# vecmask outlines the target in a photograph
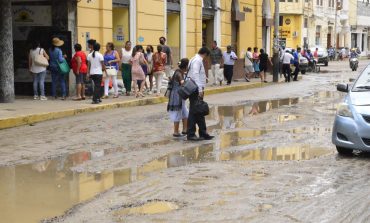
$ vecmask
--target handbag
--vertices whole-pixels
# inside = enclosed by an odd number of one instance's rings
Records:
[[[173,88],[173,81],[171,78],[168,82],[167,88],[164,96],[168,98],[170,97],[171,92]]]
[[[48,61],[41,52],[42,49],[41,48],[38,54],[39,55],[36,55],[34,59],[34,63],[38,66],[46,67],[49,66],[49,62]]]
[[[190,78],[187,78],[187,79],[183,85],[179,88],[178,93],[182,99],[186,100],[187,99],[195,92],[197,91],[198,87],[194,80]]]
[[[57,60],[58,65],[59,69],[62,74],[69,74],[70,70],[70,68],[66,60],[63,60],[63,62],[60,62]]]
[[[106,72],[107,76],[117,76],[117,69],[116,71],[115,67],[111,66],[107,66],[106,68]]]
[[[208,103],[203,100],[204,99],[201,99],[197,100],[197,102],[195,102],[193,109],[194,114],[197,115],[201,116],[205,116],[209,115],[209,107]]]

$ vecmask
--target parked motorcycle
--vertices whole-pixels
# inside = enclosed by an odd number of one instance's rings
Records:
[[[358,67],[358,63],[359,64],[358,58],[351,58],[350,61],[350,69],[351,67],[352,71],[356,71]]]

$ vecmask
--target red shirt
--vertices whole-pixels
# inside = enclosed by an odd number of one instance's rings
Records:
[[[85,53],[81,51],[77,51],[79,52],[76,52],[72,59],[71,64],[72,64],[72,68],[75,74],[76,72],[77,74],[77,69],[78,65],[77,61],[77,57],[80,57],[82,62],[80,68],[79,73],[82,74],[87,74],[87,61]]]
[[[161,52],[160,55],[157,51],[156,54],[155,52],[152,59],[153,61],[153,72],[163,71],[165,70],[165,66],[167,59],[167,55],[165,53]]]

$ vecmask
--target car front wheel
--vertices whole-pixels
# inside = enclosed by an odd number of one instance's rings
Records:
[[[344,148],[342,147],[336,146],[337,150],[340,155],[351,155],[353,153],[353,149]]]

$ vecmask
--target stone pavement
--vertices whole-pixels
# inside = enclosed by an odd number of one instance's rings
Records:
[[[91,98],[84,101],[74,101],[68,98],[66,101],[58,100],[50,100],[46,101],[34,100],[30,97],[25,99],[25,97],[16,99],[15,103],[7,104],[0,104],[0,129],[10,128],[23,125],[30,125],[39,122],[77,115],[83,113],[101,111],[109,109],[127,107],[148,105],[162,103],[167,101],[166,97],[147,96],[143,98],[138,99],[132,96],[121,96],[117,99],[105,99],[100,105],[91,105]],[[226,86],[226,85],[214,87],[208,86],[206,90],[206,94],[215,94],[233,91],[250,89],[251,88],[257,88],[272,84],[272,75],[268,75],[268,79],[269,83],[265,84],[261,84],[260,79],[252,79],[252,81],[248,83],[243,80],[233,82],[231,86]]]

